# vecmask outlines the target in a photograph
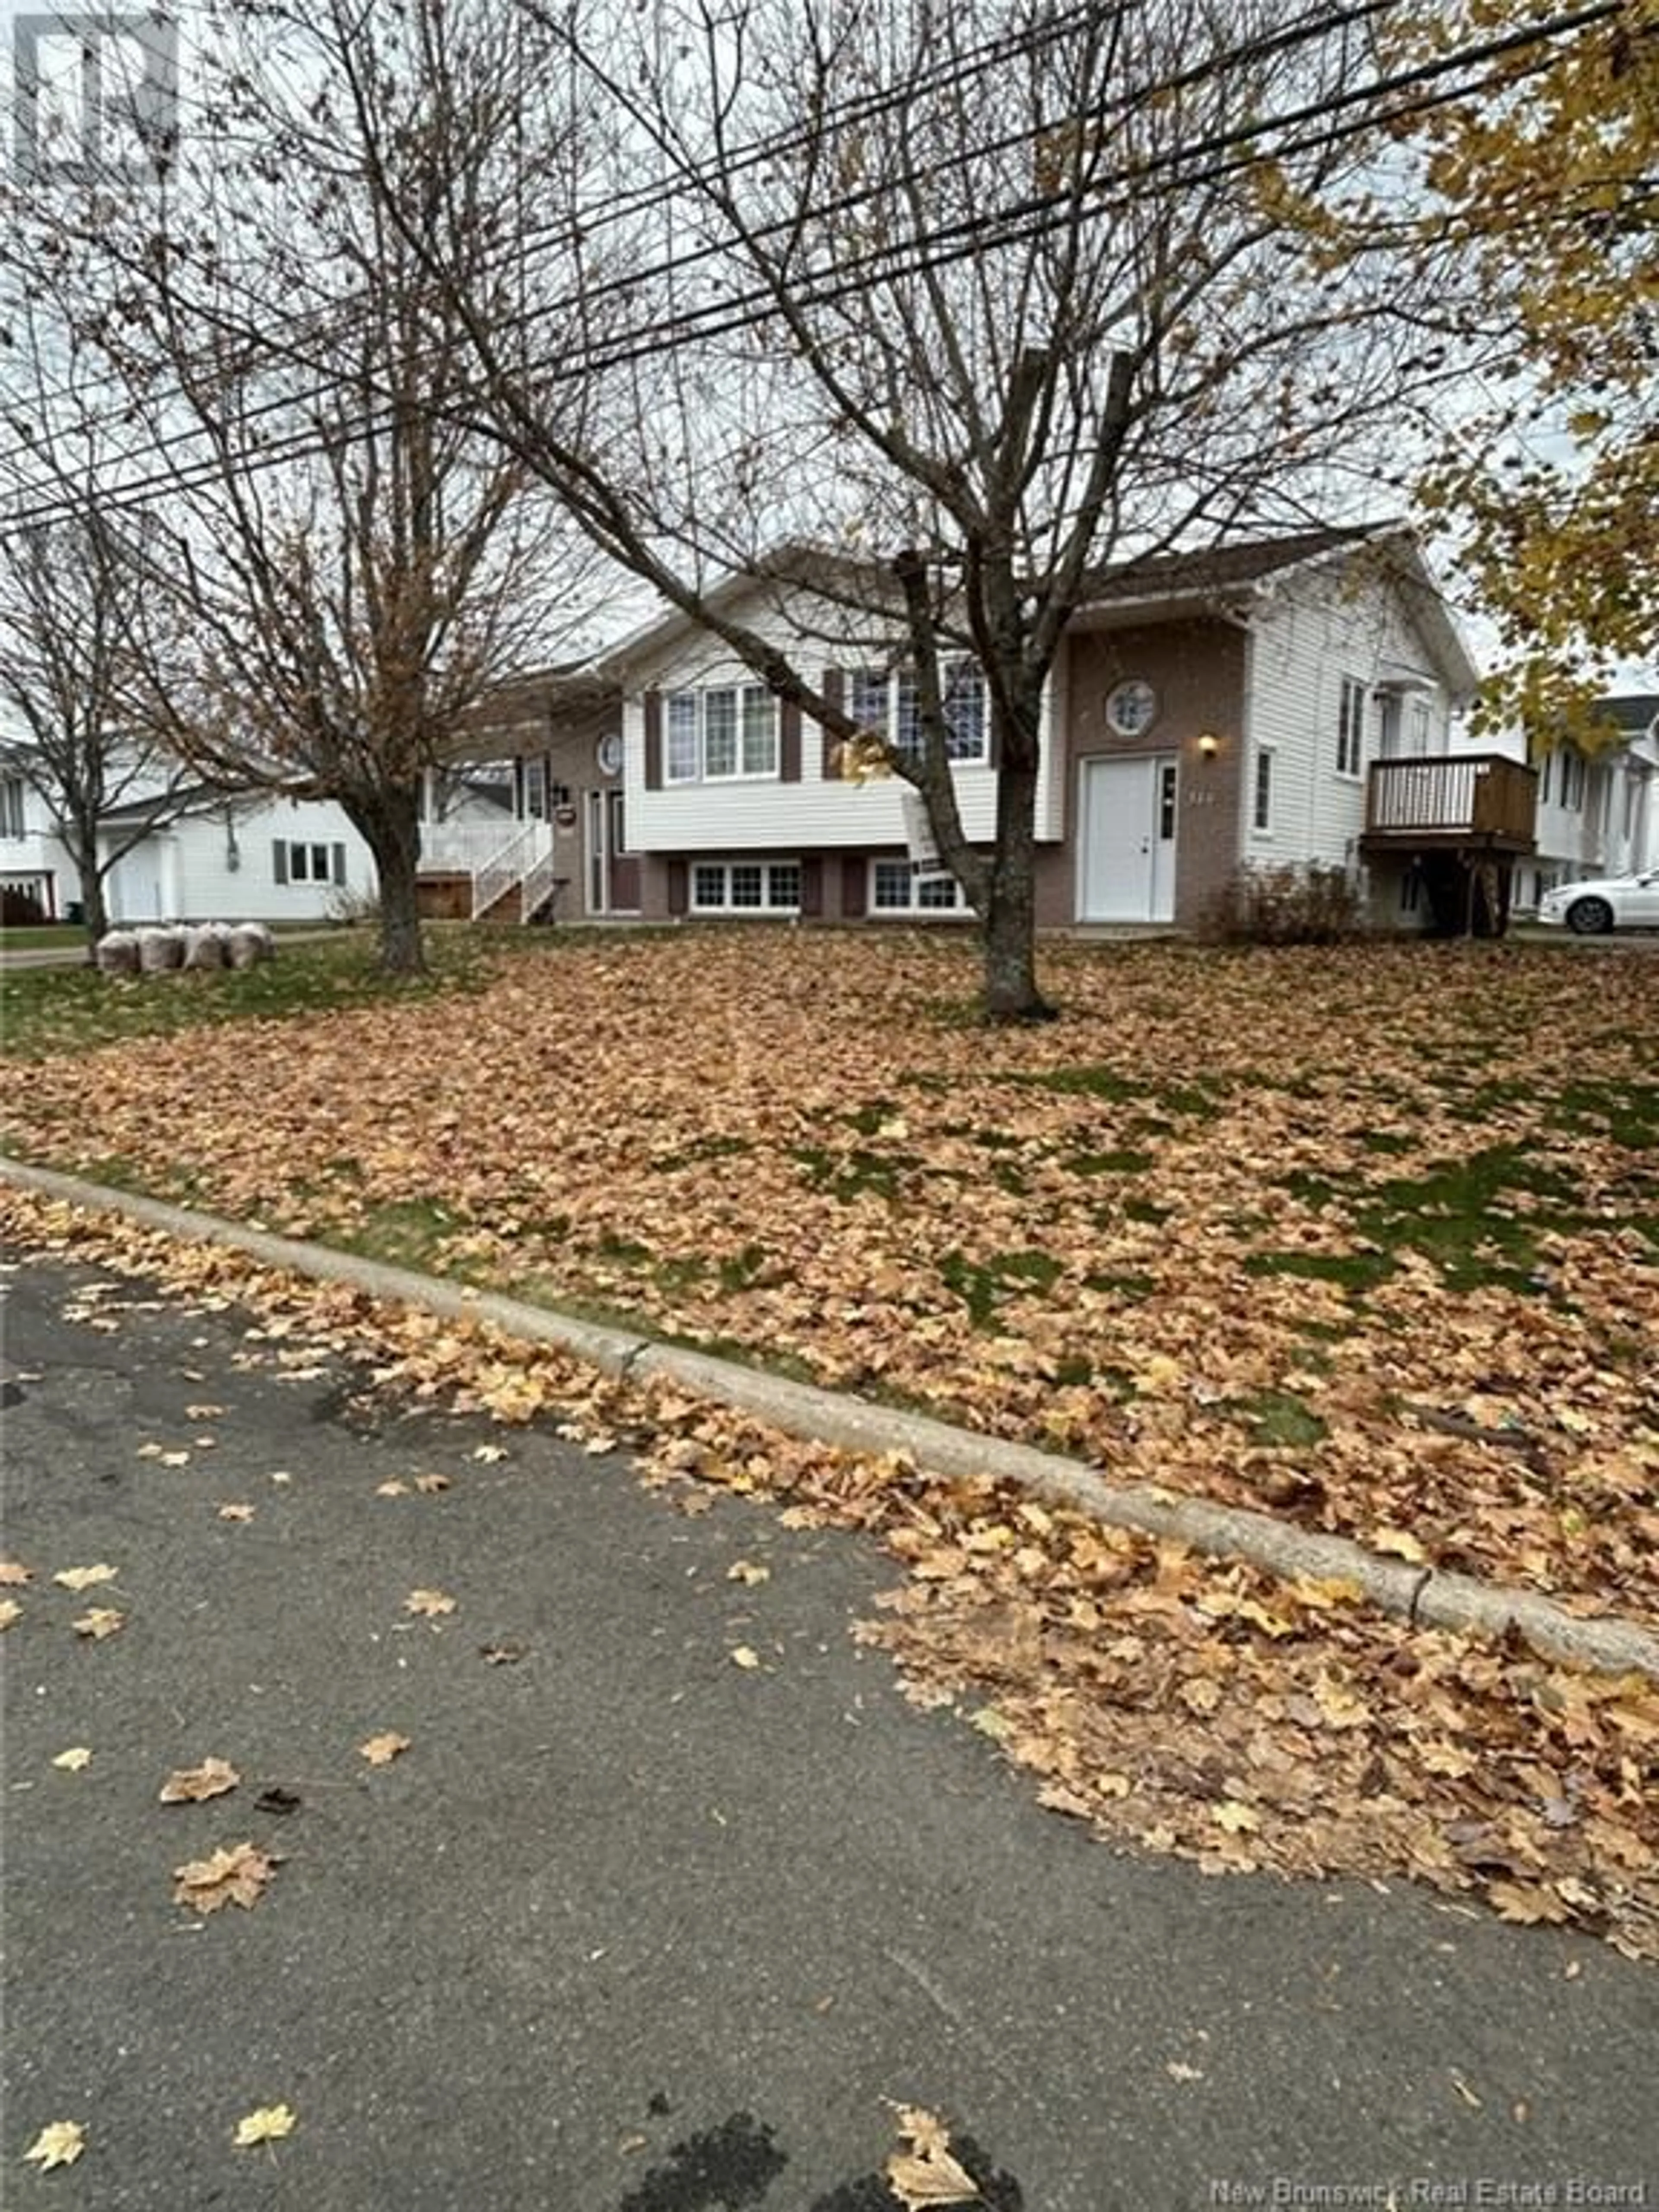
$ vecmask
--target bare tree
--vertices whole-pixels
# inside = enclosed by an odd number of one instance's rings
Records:
[[[1062,9],[1019,0],[660,0],[634,11],[519,0],[519,94],[530,156],[558,137],[543,89],[567,103],[573,74],[609,121],[580,178],[532,170],[541,222],[581,267],[563,302],[575,356],[546,343],[547,325],[502,325],[457,260],[433,264],[474,348],[479,409],[506,450],[548,483],[598,542],[854,750],[921,790],[939,849],[981,919],[986,1013],[1000,1021],[1044,1016],[1034,949],[1034,821],[1044,690],[1065,628],[1101,563],[1313,516],[1352,520],[1368,459],[1449,364],[1431,289],[1404,260],[1334,251],[1330,207],[1376,190],[1401,92],[1376,75],[1361,10],[1288,16],[1274,0],[1129,0],[1112,9]],[[869,634],[902,633],[921,708],[918,750],[875,744],[772,625],[745,626],[711,586],[804,528],[854,557],[835,571]],[[966,653],[983,669],[1000,769],[994,842],[987,852],[964,837],[950,764],[949,665]],[[341,73],[371,138],[373,82],[356,65],[338,1],[329,15]]]
[[[112,510],[101,495],[111,457],[82,349],[57,345],[22,301],[11,319],[12,403],[5,410],[14,453],[3,495],[8,505],[27,512],[46,501],[51,518],[9,520],[0,532],[0,697],[13,728],[0,738],[0,764],[33,789],[76,869],[89,949],[107,927],[106,884],[116,866],[143,839],[197,804],[199,779],[145,726],[137,711],[136,666],[141,650],[154,653],[162,643],[146,584],[146,515]],[[18,362],[28,363],[28,384],[51,383],[54,400],[47,410],[17,404]]]
[[[202,57],[198,100],[220,134],[173,152],[165,178],[145,196],[94,194],[35,230],[36,269],[50,272],[81,342],[99,347],[144,439],[148,478],[165,487],[169,529],[146,549],[150,596],[182,614],[189,657],[143,664],[142,714],[182,760],[217,783],[337,800],[371,848],[379,875],[381,963],[392,973],[418,970],[424,960],[416,902],[423,772],[448,754],[478,702],[508,671],[547,651],[568,595],[594,556],[520,461],[467,426],[471,343],[433,265],[453,271],[479,312],[499,316],[504,296],[489,204],[512,110],[482,41],[441,84],[423,76],[399,14],[363,11],[351,32],[374,161],[331,84],[275,10],[252,10],[222,28],[223,45]]]

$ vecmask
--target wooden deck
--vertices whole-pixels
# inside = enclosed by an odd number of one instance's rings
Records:
[[[1440,848],[1478,849],[1489,854],[1525,854],[1535,851],[1536,771],[1504,756],[1472,754],[1380,760],[1370,764],[1363,844],[1372,852],[1421,852]]]

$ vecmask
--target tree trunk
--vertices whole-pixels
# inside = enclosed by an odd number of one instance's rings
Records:
[[[997,1025],[1055,1019],[1056,1009],[1042,996],[1036,977],[1035,810],[1038,748],[1034,734],[1006,732],[998,775],[996,842],[988,896],[980,919],[983,961],[982,1006],[985,1020]]]
[[[76,823],[66,826],[65,838],[79,878],[88,964],[94,964],[96,945],[106,933],[108,925],[104,874],[100,872],[95,825]]]
[[[344,810],[369,846],[378,873],[379,963],[383,973],[411,976],[426,972],[424,949],[417,908],[416,878],[420,847],[417,787],[413,784],[380,790],[363,799],[341,799]]]

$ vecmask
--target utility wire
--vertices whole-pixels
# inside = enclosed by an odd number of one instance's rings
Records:
[[[1090,195],[1098,199],[1114,187],[1132,188],[1164,172],[1182,168],[1197,154],[1243,145],[1249,149],[1182,177],[1186,185],[1218,181],[1258,166],[1269,151],[1275,158],[1341,143],[1372,127],[1370,117],[1264,149],[1261,140],[1284,127],[1371,103],[1389,93],[1429,85],[1470,59],[1490,62],[1620,13],[1619,0],[1603,2],[1355,88],[1328,102],[1313,103],[1182,147],[1095,181]],[[895,281],[952,264],[994,246],[1030,243],[1087,214],[1058,196],[1036,195],[988,216],[976,216],[879,249],[834,270],[794,297],[803,308],[821,308],[867,290],[873,283]],[[678,349],[693,341],[738,334],[770,322],[775,311],[770,286],[760,286],[727,300],[620,335],[604,348],[588,347],[559,362],[538,361],[523,373],[544,388]],[[185,464],[121,486],[111,497],[129,505],[152,490],[188,489],[220,473],[214,464]],[[273,441],[246,460],[250,467],[264,469],[319,450],[316,431],[310,428]],[[1446,87],[1390,112],[1393,120],[1468,97],[1492,82],[1484,77]],[[248,411],[244,422],[293,411],[333,386],[319,384],[312,392],[273,398]],[[189,428],[153,441],[149,451],[159,454],[198,441],[204,432]],[[23,520],[50,515],[57,503],[49,500],[21,508]],[[568,299],[539,308],[526,321],[572,311]],[[385,425],[370,422],[347,435],[367,439]]]

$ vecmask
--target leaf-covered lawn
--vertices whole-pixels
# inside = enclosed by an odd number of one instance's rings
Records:
[[[969,1024],[974,950],[957,937],[740,929],[548,944],[467,989],[138,1039],[8,1068],[5,1147],[63,1167],[135,1181],[205,1206],[651,1327],[1090,1458],[1110,1474],[1261,1505],[1401,1553],[1658,1618],[1659,960],[1555,947],[1409,946],[1231,954],[1157,945],[1056,950],[1046,978],[1066,1018],[1030,1033],[988,1033]]]

